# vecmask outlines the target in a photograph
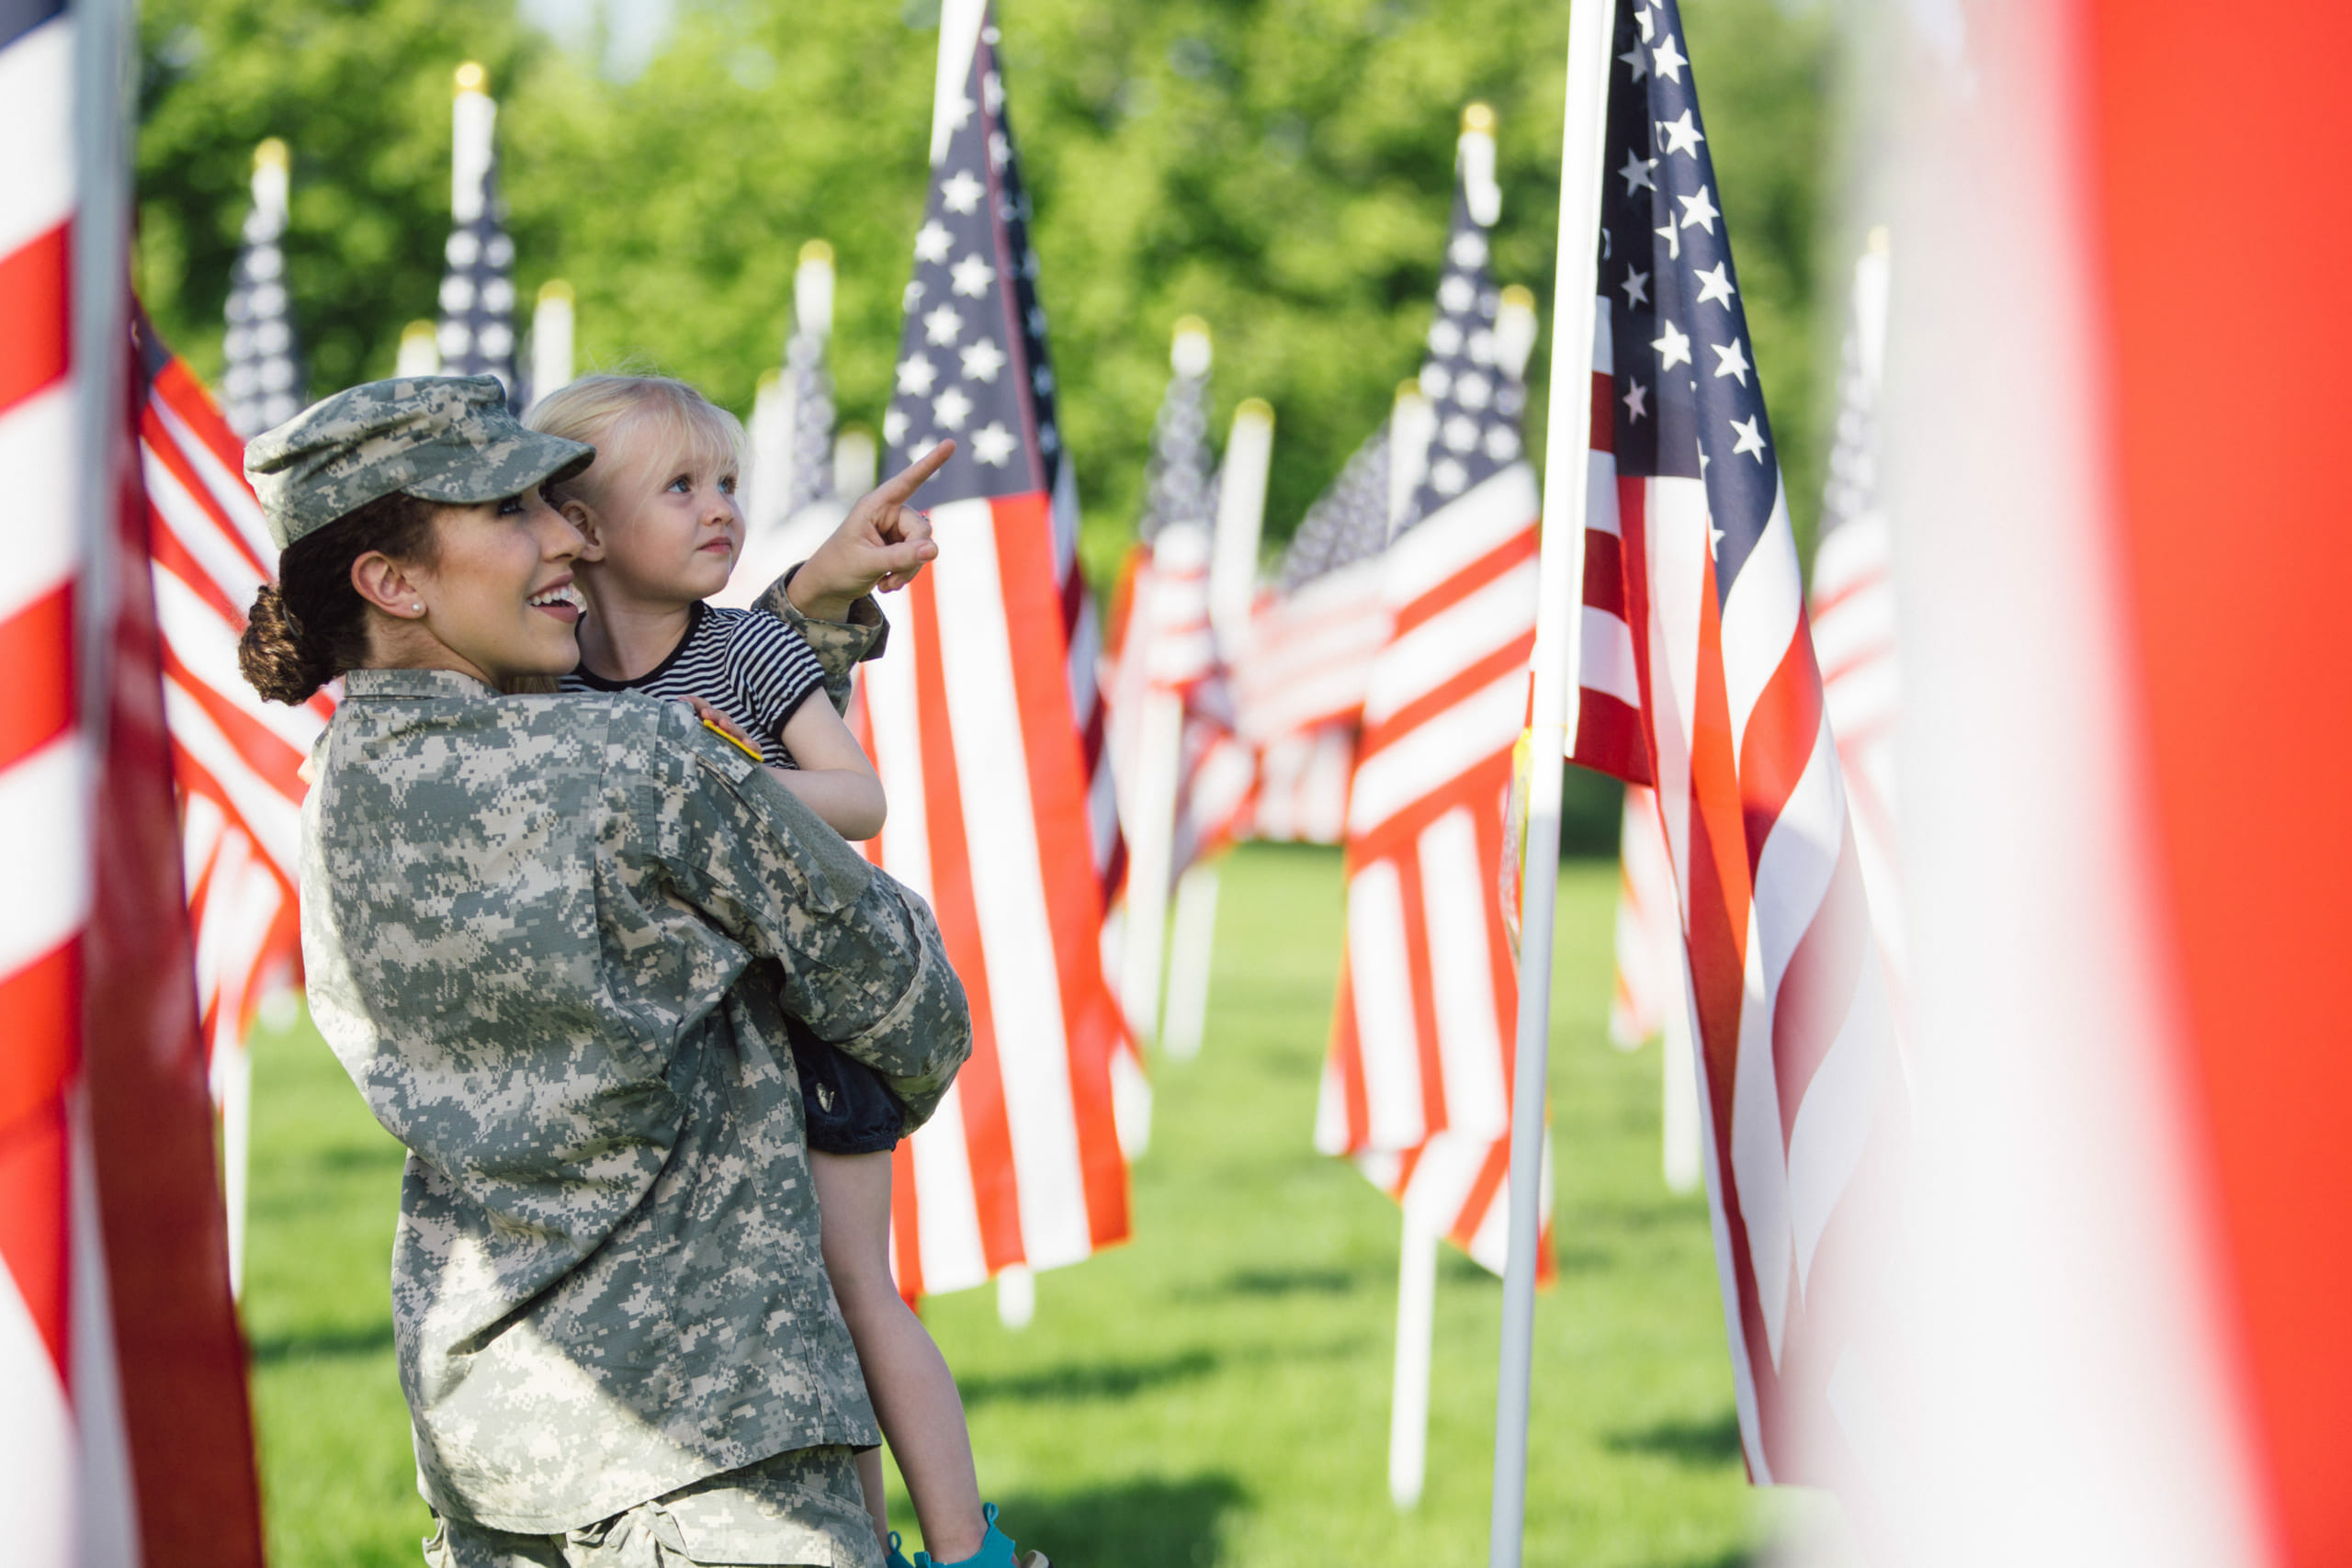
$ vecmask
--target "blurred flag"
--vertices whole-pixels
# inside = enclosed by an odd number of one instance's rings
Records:
[[[142,319],[139,332],[143,382],[138,429],[174,773],[182,801],[182,840],[203,1033],[214,1094],[222,1112],[232,1280],[241,1280],[250,1071],[243,1042],[262,1007],[275,1000],[290,1003],[301,982],[296,901],[303,762],[334,707],[324,692],[299,708],[262,701],[241,676],[235,648],[256,588],[274,577],[276,551],[242,471],[243,447],[182,360],[170,353]]]
[[[1634,1049],[1664,1032],[1670,1009],[1681,1006],[1681,928],[1672,863],[1663,835],[1655,792],[1641,784],[1627,784],[1623,804],[1620,845],[1621,877],[1614,941],[1616,976],[1607,1028],[1611,1043],[1623,1049]]]
[[[892,602],[893,654],[863,668],[861,724],[892,803],[889,826],[872,847],[882,864],[931,900],[972,1006],[976,1050],[937,1116],[896,1155],[895,1259],[901,1289],[911,1297],[976,1285],[1012,1264],[1041,1269],[1073,1262],[1127,1235],[1126,1180],[1113,1110],[1112,1066],[1125,1026],[1102,969],[1102,848],[1116,836],[1089,766],[1102,741],[1091,615],[1073,615],[1075,489],[1058,432],[1026,206],[1008,121],[992,22],[976,6],[951,10],[942,28],[942,91],[931,187],[906,297],[906,330],[884,437],[897,464],[953,435],[959,449],[922,493],[942,546],[940,559]]]
[[[1254,768],[1248,750],[1235,736],[1226,659],[1212,616],[1211,577],[1221,508],[1217,471],[1208,438],[1207,376],[1213,354],[1206,324],[1187,317],[1176,326],[1171,350],[1171,377],[1156,424],[1147,470],[1147,505],[1115,597],[1113,652],[1106,660],[1112,746],[1131,863],[1116,947],[1121,994],[1134,1028],[1148,1034],[1159,1027],[1160,954],[1170,897],[1188,872],[1228,844],[1248,803]],[[1202,962],[1188,970],[1188,999],[1206,982]]]
[[[832,248],[826,242],[814,239],[802,246],[795,279],[794,330],[786,345],[784,387],[788,412],[783,473],[777,491],[782,518],[789,519],[832,492],[832,452],[836,417],[832,385],[825,359],[832,324],[835,276]]]
[[[1619,13],[1608,96],[1600,285],[1593,377],[1592,510],[1586,527],[1582,677],[1571,757],[1656,788],[1688,948],[1705,1086],[1706,1152],[1743,1445],[1757,1481],[1825,1479],[1836,1463],[1794,1438],[1804,1412],[1827,1399],[1849,1346],[1850,1300],[1838,1297],[1827,1264],[1870,1244],[1872,1205],[1893,1201],[1906,1095],[1802,597],[1796,553],[1676,4],[1654,0]]]
[[[1891,225],[1903,284],[1889,295],[1880,484],[1901,601],[1901,784],[1908,1038],[1920,1064],[1910,1235],[1886,1352],[1834,1383],[1814,1438],[1854,1450],[1881,1505],[1876,1558],[1927,1568],[2314,1568],[2351,1561],[2352,1301],[2352,1068],[2340,999],[2352,843],[2343,804],[2352,720],[2343,667],[2344,591],[2335,570],[2352,318],[2334,307],[2352,225],[2352,143],[2333,93],[2298,90],[2352,72],[2352,10],[2325,0],[2285,0],[2260,11],[2261,50],[2229,48],[2211,9],[2173,1],[1970,4],[1887,9],[1857,41],[1867,110],[1852,128],[1858,209]]]
[[[837,468],[833,388],[825,360],[832,321],[835,276],[832,248],[825,241],[812,239],[802,246],[795,276],[793,319],[781,368],[762,373],[748,433],[751,450],[740,493],[747,523],[744,549],[733,577],[717,602],[748,608],[769,585],[812,553],[842,521],[855,500],[872,485],[845,490]]]
[[[0,1491],[10,1522],[9,1560],[34,1568],[163,1562],[258,1568],[262,1551],[242,1350],[229,1292],[176,848],[144,531],[123,415],[130,403],[121,281],[130,200],[120,106],[78,104],[81,83],[112,83],[130,20],[122,10],[46,4],[0,14],[0,108],[13,161],[0,203],[0,473],[11,496],[8,549],[0,552],[0,633],[12,676],[0,705],[0,869],[13,893],[0,928],[0,1005],[11,1030],[0,1093],[0,1399],[10,1439]]]
[[[238,436],[248,438],[291,418],[306,402],[304,380],[290,302],[282,243],[288,221],[289,185],[288,145],[271,137],[255,149],[252,184],[253,203],[243,224],[240,251],[232,267],[223,348],[226,364],[222,382],[229,423]]]
[[[1888,235],[1881,228],[1856,265],[1839,386],[1839,404],[1811,581],[1810,611],[1827,717],[1838,753],[1859,860],[1873,927],[1899,1009],[1905,965],[1898,864],[1896,745],[1900,688],[1891,536],[1878,485],[1878,408],[1882,385],[1889,283]]]
[[[1234,671],[1238,730],[1258,754],[1259,795],[1249,828],[1251,836],[1278,841],[1340,842],[1344,834],[1347,791],[1370,663],[1387,638],[1388,617],[1380,597],[1380,557],[1389,536],[1389,424],[1384,421],[1299,522],[1275,586],[1251,615],[1250,647]]]
[[[453,106],[452,230],[445,249],[446,268],[440,288],[437,340],[440,374],[458,376],[495,375],[508,389],[511,401],[521,407],[529,398],[518,382],[514,322],[514,246],[504,229],[495,143],[496,104],[487,94],[487,73],[480,64],[469,62],[458,68]]]
[[[1534,617],[1538,488],[1520,438],[1525,357],[1533,339],[1532,303],[1516,298],[1508,312],[1490,276],[1487,233],[1498,213],[1491,112],[1476,104],[1464,115],[1453,221],[1420,386],[1431,410],[1427,462],[1399,531],[1380,559],[1389,636],[1372,663],[1347,814],[1347,943],[1317,1116],[1317,1145],[1327,1153],[1376,1156],[1367,1173],[1412,1204],[1416,1183],[1440,1190],[1450,1212],[1441,1228],[1466,1246],[1484,1232],[1497,1244],[1480,1259],[1499,1269],[1506,1206],[1497,1207],[1509,1161],[1510,1044],[1505,1023],[1516,1015],[1517,982],[1496,891],[1504,869],[1504,807],[1524,713]]]

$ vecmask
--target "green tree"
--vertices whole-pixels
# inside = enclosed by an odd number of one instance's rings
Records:
[[[292,150],[290,222],[285,243],[290,296],[316,395],[388,371],[402,323],[433,313],[448,221],[452,74],[459,62],[480,59],[501,85],[558,64],[538,33],[516,22],[511,5],[484,0],[458,8],[427,0],[150,0],[140,8],[142,70],[139,141],[137,283],[161,333],[203,373],[217,374],[229,276],[247,204],[253,147],[268,135],[285,137]]]
[[[449,71],[469,57],[491,67],[523,298],[557,275],[578,290],[582,353],[590,364],[647,363],[689,378],[739,410],[781,350],[798,244],[831,240],[842,269],[833,363],[844,417],[876,423],[888,401],[910,239],[924,195],[936,0],[846,6],[807,0],[709,0],[684,6],[672,43],[632,82],[608,81],[518,23],[509,0],[451,7],[423,0],[160,0],[144,10],[141,283],[165,334],[210,371],[253,142],[282,134],[295,149],[290,279],[318,391],[389,371],[401,324],[432,312],[447,219]],[[1220,418],[1244,395],[1267,397],[1280,419],[1267,529],[1279,542],[1418,367],[1442,245],[1460,108],[1481,98],[1498,110],[1503,204],[1496,271],[1551,299],[1566,6],[1555,0],[1000,0],[1011,111],[1036,206],[1035,240],[1093,568],[1105,568],[1129,536],[1172,321],[1197,312],[1216,330]],[[1829,38],[1819,11],[1793,19],[1770,0],[1690,0],[1690,42],[1794,511],[1809,523],[1819,486],[1824,350],[1815,328]],[[1544,350],[1539,344],[1529,434],[1540,449]]]

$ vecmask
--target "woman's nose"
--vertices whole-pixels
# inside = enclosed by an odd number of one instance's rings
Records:
[[[533,501],[535,525],[541,541],[543,558],[549,560],[568,560],[579,556],[586,549],[586,539],[579,528],[560,511],[539,497],[535,497]]]

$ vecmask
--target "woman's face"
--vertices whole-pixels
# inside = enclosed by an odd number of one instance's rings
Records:
[[[584,545],[582,535],[536,491],[503,501],[440,509],[435,521],[437,559],[404,570],[425,610],[417,626],[456,660],[455,667],[496,686],[521,676],[564,674],[576,667],[579,657],[575,630],[585,604],[572,581],[571,561]]]

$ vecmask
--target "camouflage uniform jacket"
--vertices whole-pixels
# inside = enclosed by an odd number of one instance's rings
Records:
[[[543,1534],[583,1526],[705,1477],[797,1448],[879,1440],[856,1359],[823,1269],[785,1010],[885,1076],[918,1121],[933,1108],[971,1044],[966,1001],[923,903],[868,863],[738,749],[702,729],[685,706],[634,695],[504,696],[452,671],[356,671],[319,748],[304,818],[301,911],[312,1014],[378,1118],[408,1149],[391,1276],[398,1360],[413,1418],[421,1493],[436,1510],[501,1529]],[[839,693],[853,650],[811,626]]]

